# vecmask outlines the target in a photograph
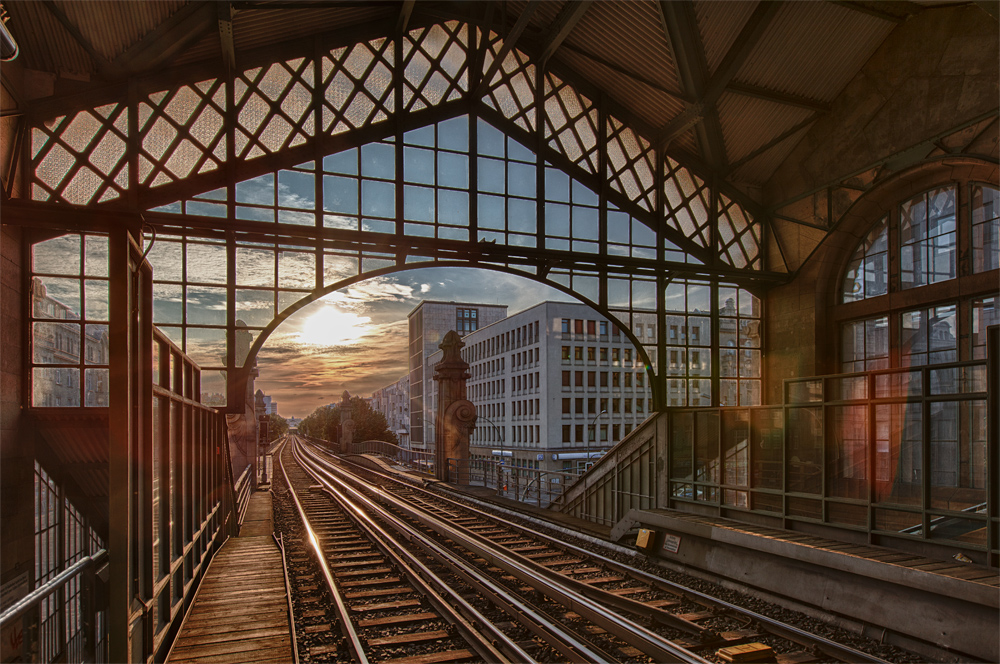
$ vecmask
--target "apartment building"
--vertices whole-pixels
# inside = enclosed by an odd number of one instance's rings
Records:
[[[440,354],[439,345],[448,331],[453,330],[464,336],[505,318],[507,314],[507,306],[472,303],[443,302],[423,300],[408,314],[409,332],[409,423],[408,427],[410,447],[415,450],[432,451],[434,438],[434,411],[425,400],[425,396],[431,393],[434,385],[433,376],[433,364],[427,359],[436,352]]]
[[[652,409],[651,394],[641,356],[618,327],[584,304],[547,301],[466,334],[463,356],[470,365],[467,397],[476,405],[479,418],[469,449],[473,458],[503,458],[512,466],[548,470],[576,470],[614,445],[645,419]],[[633,326],[643,329],[637,336],[655,338],[655,316],[638,313]],[[428,357],[429,368],[441,359],[440,351]],[[427,401],[430,408],[436,407],[436,391],[432,390]]]
[[[370,402],[371,407],[385,416],[387,421],[387,428],[397,435],[400,445],[406,448],[409,444],[410,408],[409,374],[406,374],[394,383],[373,392]]]

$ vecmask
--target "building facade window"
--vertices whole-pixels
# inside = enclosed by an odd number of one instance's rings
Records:
[[[478,329],[478,310],[473,308],[456,308],[456,331],[461,335],[465,335]]]
[[[1000,247],[997,234],[1000,191],[994,186],[973,182],[958,182],[929,189],[889,207],[891,212],[877,221],[865,234],[847,263],[840,293],[840,329],[839,352],[841,372],[854,372],[980,359],[985,356],[985,329],[997,321],[997,281],[975,276],[1000,267]],[[957,284],[947,292],[969,294],[960,300],[941,301],[944,292],[932,285],[955,280]],[[966,250],[972,259],[960,262],[958,255]],[[906,291],[906,298],[893,295]],[[848,315],[857,310],[862,315]]]

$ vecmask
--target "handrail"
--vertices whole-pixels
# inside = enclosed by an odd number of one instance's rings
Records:
[[[234,487],[234,491],[236,503],[234,510],[236,514],[238,526],[242,524],[249,503],[250,493],[250,479],[251,463],[247,465],[236,481]]]
[[[108,557],[107,549],[102,549],[96,553],[78,561],[55,577],[16,602],[0,615],[0,629],[6,628],[27,611],[35,607],[43,600],[91,565],[96,565],[105,561]]]

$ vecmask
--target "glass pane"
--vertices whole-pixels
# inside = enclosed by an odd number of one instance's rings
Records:
[[[818,408],[792,408],[788,410],[787,441],[788,448],[787,457],[787,490],[793,492],[819,494],[822,488],[823,435],[822,424],[822,410]]]
[[[875,445],[874,500],[887,503],[921,505],[922,467],[922,412],[920,403],[910,404],[891,404],[875,406]]]
[[[315,176],[311,173],[281,170],[278,176],[278,206],[310,210],[315,209]]]
[[[693,413],[676,413],[671,416],[670,456],[671,462],[671,478],[693,480],[693,461],[692,452],[693,448],[694,418]]]
[[[695,414],[696,420],[696,432],[694,449],[695,463],[695,482],[718,484],[720,479],[719,420],[719,412],[700,412]]]
[[[41,364],[78,364],[80,360],[81,326],[77,323],[51,322],[34,322],[32,326],[32,358],[34,363]]]
[[[187,328],[186,354],[201,367],[210,366],[224,366],[226,361],[226,330],[219,328]]]
[[[226,283],[226,274],[227,256],[226,247],[221,245],[193,243],[187,243],[187,280],[191,282],[212,283]]]
[[[86,364],[106,365],[109,364],[109,345],[108,326],[99,324],[89,324],[84,328],[86,329],[85,350],[85,358]]]
[[[749,438],[750,434],[748,409],[737,411],[727,411],[723,413],[723,447],[722,451],[723,469],[723,483],[730,486],[738,486],[745,487],[749,486],[748,480],[749,452]],[[727,503],[742,507],[748,507],[745,492],[735,492],[734,498],[739,500],[734,503]]]
[[[940,402],[931,404],[931,507],[957,511],[984,512],[986,501],[986,443],[987,413],[985,400],[967,402]]]
[[[40,367],[34,367],[32,371],[32,405],[36,407],[80,407],[80,396],[79,369]]]
[[[827,455],[827,495],[836,497],[862,499],[867,499],[868,458],[868,426],[867,406],[835,406],[831,411],[832,418],[830,422],[830,442]]]
[[[203,371],[201,375],[201,400],[203,404],[213,406],[226,406],[226,380],[223,372],[217,371]]]
[[[778,490],[782,489],[783,411],[779,408],[770,410],[758,409],[751,411],[753,427],[752,432],[753,451],[752,462],[753,469],[752,482],[752,487]]]
[[[246,290],[242,289],[236,291],[236,315],[238,320],[242,320],[248,327],[264,327],[274,318],[274,292],[268,291]]]
[[[157,239],[150,250],[147,259],[153,269],[153,273],[155,281],[182,281],[184,263],[183,256],[183,243]]]
[[[72,279],[34,276],[32,280],[31,294],[32,298],[32,313],[35,318],[58,319],[79,319],[81,308],[81,282],[77,279]]]
[[[85,369],[85,405],[88,407],[107,407],[109,404],[109,369]]]
[[[153,322],[158,325],[169,323],[183,323],[183,286],[177,285],[153,283]]]
[[[35,273],[66,275],[79,275],[81,270],[81,236],[77,234],[70,234],[43,241],[32,245],[32,268]]]
[[[109,274],[109,260],[108,241],[107,237],[103,236],[89,235],[85,237],[85,273],[87,276],[100,277],[107,277]]]
[[[186,307],[187,319],[188,324],[215,325],[226,325],[226,288],[190,286],[187,289]]]
[[[107,321],[109,316],[109,282],[105,281],[85,280],[85,289],[86,317],[88,320],[101,321]]]

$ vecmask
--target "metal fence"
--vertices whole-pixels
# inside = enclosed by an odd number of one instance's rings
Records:
[[[872,541],[885,537],[927,541],[997,554],[998,525],[996,512],[996,446],[988,444],[989,397],[986,362],[977,361],[785,380],[783,404],[775,406],[674,410],[668,412],[669,507],[700,506],[739,520],[754,512],[787,521],[809,521],[868,533]]]

